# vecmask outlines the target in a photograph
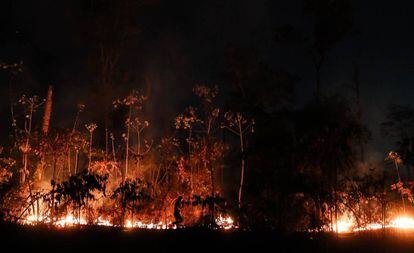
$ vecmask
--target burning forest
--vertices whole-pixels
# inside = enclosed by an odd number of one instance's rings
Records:
[[[81,225],[115,226],[129,228],[164,229],[175,229],[179,227],[200,225],[218,229],[232,229],[238,227],[231,216],[226,199],[221,196],[219,185],[215,183],[217,175],[216,169],[221,160],[226,146],[215,137],[215,132],[223,127],[244,126],[248,122],[239,114],[226,113],[228,123],[219,122],[219,109],[214,107],[214,101],[218,89],[201,86],[194,87],[194,92],[201,101],[203,106],[201,111],[191,106],[174,120],[176,132],[182,131],[184,144],[175,136],[162,138],[159,144],[145,138],[145,133],[150,126],[149,122],[140,117],[140,112],[145,105],[146,97],[134,90],[124,98],[113,100],[114,110],[124,108],[126,112],[124,122],[125,130],[119,137],[105,128],[105,149],[97,148],[94,139],[98,126],[95,122],[82,124],[82,112],[86,109],[84,105],[78,105],[78,110],[74,118],[73,126],[69,129],[50,129],[50,120],[52,109],[53,89],[50,85],[46,99],[23,95],[13,106],[14,145],[7,151],[2,149],[2,154],[11,154],[2,158],[2,187],[6,194],[2,196],[3,220],[26,225],[46,224],[58,227]],[[35,125],[35,116],[42,108],[43,114],[40,128]],[[240,206],[242,201],[243,183],[241,180],[238,201]],[[247,128],[253,130],[253,121]]]
[[[411,74],[413,36],[409,32],[411,15],[400,5],[343,0],[250,1],[77,0],[48,1],[28,3],[20,0],[4,0],[0,7],[0,126],[0,238],[10,242],[23,242],[27,245],[81,245],[92,248],[124,246],[169,250],[185,248],[190,241],[201,247],[241,250],[251,247],[258,249],[267,244],[275,244],[289,252],[301,247],[327,252],[355,252],[358,245],[383,245],[383,249],[405,245],[404,239],[414,236],[414,106],[412,100]],[[107,238],[92,247],[93,238]]]
[[[152,229],[176,229],[182,227],[204,226],[214,229],[249,229],[250,223],[244,212],[244,192],[247,158],[244,154],[248,141],[255,133],[256,121],[240,112],[221,112],[216,103],[218,87],[195,86],[193,92],[199,103],[199,107],[189,106],[172,121],[173,135],[161,138],[159,143],[147,139],[145,134],[151,124],[140,115],[148,98],[135,90],[112,102],[113,109],[123,115],[123,131],[118,136],[105,127],[103,149],[95,141],[99,126],[95,123],[83,123],[88,121],[82,117],[87,106],[79,104],[71,127],[64,129],[52,128],[50,122],[53,109],[53,87],[49,86],[46,98],[24,95],[12,105],[13,144],[9,147],[2,147],[1,188],[3,192],[1,202],[3,221],[33,226],[43,224],[58,227],[89,225]],[[391,151],[384,160],[387,170],[381,176],[375,175],[373,168],[361,176],[340,175],[336,170],[330,172],[334,177],[326,180],[333,180],[324,200],[320,199],[322,192],[314,196],[298,192],[291,198],[301,202],[303,210],[309,212],[304,224],[297,224],[296,231],[345,233],[389,228],[404,229],[414,229],[414,220],[410,214],[414,200],[411,190],[411,183],[402,181],[400,169],[404,162],[398,153]],[[238,150],[241,155],[238,162],[239,180],[236,198],[230,201],[225,198],[220,176],[228,149]],[[224,142],[217,133],[229,132],[238,141]],[[298,173],[306,174],[307,167],[300,163]],[[320,146],[317,152],[321,155],[325,147]],[[271,228],[278,223],[264,224]]]

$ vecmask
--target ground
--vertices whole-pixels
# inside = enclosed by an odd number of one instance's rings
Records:
[[[238,231],[214,231],[202,229],[185,229],[170,231],[141,230],[127,231],[121,229],[105,227],[88,227],[64,229],[54,229],[46,227],[24,227],[11,224],[1,224],[0,229],[0,241],[3,249],[23,249],[29,252],[96,252],[101,251],[118,253],[123,252],[226,252],[336,252],[414,252],[414,232],[402,231],[380,231],[365,233],[343,235],[323,234],[314,235],[304,234],[297,234],[283,235],[270,231],[252,231],[248,232]]]

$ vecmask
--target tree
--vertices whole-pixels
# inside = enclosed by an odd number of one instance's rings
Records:
[[[410,189],[405,187],[400,174],[399,165],[403,163],[402,162],[401,158],[396,152],[392,151],[391,150],[385,160],[389,160],[392,161],[396,171],[397,177],[397,183],[391,185],[391,189],[393,190],[397,190],[400,194],[403,207],[403,211],[405,215],[406,212],[406,208],[405,197],[408,197],[411,203],[414,202],[414,199]]]
[[[42,106],[45,101],[36,96],[30,97],[23,95],[18,101],[24,108],[25,117],[24,118],[24,126],[23,130],[24,136],[24,143],[19,147],[22,152],[23,156],[23,167],[20,172],[20,184],[24,184],[29,173],[28,169],[29,167],[29,155],[31,147],[30,146],[30,142],[32,135],[32,131],[33,115],[41,105]]]
[[[409,176],[412,172],[412,169],[414,165],[414,109],[409,106],[399,105],[393,105],[389,107],[387,115],[387,120],[382,123],[382,129],[385,136],[392,137],[395,141],[396,147],[397,145],[396,151],[399,155],[405,166]]]
[[[189,131],[189,137],[192,133],[196,134],[191,139],[187,137],[186,141],[193,151],[197,162],[200,162],[205,170],[206,168],[209,173],[210,179],[210,195],[214,198],[216,194],[215,167],[214,162],[222,156],[222,144],[216,139],[215,135],[218,129],[220,129],[219,114],[220,110],[215,106],[215,100],[218,93],[218,87],[196,86],[193,91],[200,101],[201,107],[199,111],[194,107],[187,108],[187,113],[179,115],[175,120],[176,129],[185,129]],[[215,218],[214,206],[210,211],[211,219],[211,223],[215,222],[214,216]]]
[[[139,42],[139,37],[142,26],[140,19],[142,10],[157,4],[159,0],[126,0],[122,1],[112,0],[101,0],[97,1],[82,1],[83,21],[80,27],[84,27],[82,37],[89,38],[85,41],[90,41],[89,47],[92,53],[92,69],[96,74],[95,82],[99,88],[95,90],[96,98],[104,102],[95,111],[101,114],[106,135],[105,144],[105,156],[108,157],[109,147],[109,137],[108,133],[110,128],[110,113],[111,111],[110,104],[116,97],[117,91],[117,85],[127,83],[135,73],[126,71],[122,68],[124,59],[128,57],[128,50],[131,45],[137,45]]]
[[[50,123],[52,110],[53,98],[53,86],[49,86],[48,89],[47,96],[45,102],[45,106],[43,115],[42,134],[46,137],[49,131],[50,127]],[[34,179],[35,183],[35,187],[39,187],[40,183],[45,167],[45,157],[44,152],[40,152],[43,150],[39,149],[40,162],[37,165],[35,171],[35,175]]]
[[[89,148],[88,165],[88,171],[91,167],[92,157],[92,152],[93,136],[93,132],[96,130],[97,126],[95,123],[90,123],[92,124],[85,124],[85,126],[89,133],[90,138],[89,141]]]
[[[162,183],[172,184],[172,180],[173,170],[176,167],[177,161],[182,152],[179,147],[179,142],[177,138],[171,137],[165,137],[161,139],[161,141],[156,147],[156,152],[158,164],[156,168],[152,170],[151,177],[151,183],[154,188],[154,192],[158,191]]]
[[[51,210],[57,209],[59,205],[64,207],[67,205],[72,206],[74,214],[77,213],[78,224],[80,223],[81,217],[81,212],[83,207],[87,207],[89,201],[95,200],[95,193],[101,193],[105,195],[106,186],[108,175],[101,175],[86,171],[70,176],[67,180],[60,183],[56,183],[53,179],[52,184],[53,188],[51,191]],[[53,214],[52,219],[53,221]]]
[[[297,116],[296,128],[295,159],[297,161],[296,170],[299,175],[301,174],[307,177],[308,189],[303,191],[311,194],[315,204],[316,219],[323,223],[323,204],[329,206],[331,217],[329,217],[331,225],[338,220],[338,195],[339,187],[338,183],[341,176],[344,176],[346,172],[354,168],[356,160],[355,149],[356,144],[358,144],[360,139],[367,141],[368,131],[361,125],[345,100],[336,96],[323,99],[316,99],[299,112]]]
[[[143,208],[145,204],[152,200],[151,199],[150,190],[147,183],[146,183],[140,179],[136,179],[132,180],[128,179],[125,181],[121,182],[119,186],[114,190],[111,196],[112,199],[116,199],[120,205],[122,209],[121,216],[121,224],[124,225],[125,221],[125,216],[128,209],[131,213],[132,218],[135,212],[135,211]]]
[[[139,93],[139,92],[133,89],[129,95],[122,99],[118,99],[113,102],[114,107],[117,108],[122,107],[126,107],[128,111],[127,117],[125,121],[126,133],[122,134],[125,142],[125,167],[122,176],[122,181],[124,181],[128,176],[129,157],[130,147],[130,136],[131,128],[134,120],[139,118],[132,118],[137,116],[135,115],[141,111],[143,106],[144,102],[147,98]],[[144,129],[140,127],[137,129],[139,133]]]
[[[356,114],[360,125],[364,124],[363,123],[363,108],[361,98],[360,86],[361,86],[360,80],[359,67],[356,61],[353,61],[353,80],[354,86],[353,84],[353,89],[355,93],[356,105]],[[363,139],[362,141],[361,139],[359,144],[360,148],[360,157],[361,161],[364,161],[365,156]]]
[[[245,165],[246,161],[245,154],[245,140],[247,135],[254,132],[254,127],[255,123],[254,120],[249,120],[245,119],[239,111],[236,115],[230,112],[226,112],[224,116],[226,122],[222,126],[238,137],[240,142],[241,158],[241,164],[240,183],[238,197],[238,206],[240,210],[242,203],[242,197],[245,173]]]
[[[131,149],[131,153],[134,155],[136,162],[137,167],[136,170],[136,177],[139,177],[142,172],[141,169],[141,163],[144,158],[145,155],[151,150],[152,146],[152,142],[150,143],[146,141],[148,140],[143,139],[143,132],[147,127],[148,129],[149,125],[148,121],[145,121],[141,122],[141,120],[137,117],[136,117],[131,124],[131,128],[136,131],[136,146],[135,150]],[[142,142],[144,142],[144,148],[141,146],[143,146]]]
[[[44,135],[48,135],[47,134],[49,130],[51,117],[52,110],[52,106],[53,100],[52,101],[53,91],[53,86],[49,86],[47,94],[47,97],[45,101],[45,108],[44,112],[43,121],[42,131]]]
[[[321,93],[321,79],[322,69],[328,57],[328,55],[332,48],[348,34],[353,29],[353,19],[351,2],[348,0],[306,0],[304,9],[306,14],[310,15],[313,20],[313,29],[311,50],[316,74],[316,87],[315,96],[320,99]]]

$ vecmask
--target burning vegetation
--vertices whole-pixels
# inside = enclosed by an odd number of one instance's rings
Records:
[[[0,221],[34,226],[42,224],[57,227],[98,225],[127,228],[170,229],[199,226],[215,229],[268,229],[286,232],[331,232],[342,233],[391,228],[414,229],[413,189],[414,147],[414,109],[407,107],[391,106],[387,121],[383,125],[384,132],[396,140],[395,152],[374,157],[367,145],[372,136],[364,121],[358,62],[352,59],[352,77],[347,92],[331,94],[323,79],[336,45],[354,31],[351,1],[304,1],[304,14],[310,18],[311,31],[301,31],[293,26],[279,24],[249,43],[235,43],[228,41],[205,43],[226,36],[204,33],[206,26],[198,24],[197,29],[180,29],[176,19],[161,31],[194,31],[197,43],[189,47],[187,35],[179,46],[167,38],[155,36],[160,27],[152,25],[154,11],[161,5],[155,23],[169,23],[164,11],[174,7],[187,14],[181,6],[168,1],[83,1],[61,16],[72,15],[67,22],[76,23],[68,37],[68,47],[78,52],[78,57],[65,53],[63,59],[71,59],[70,63],[55,66],[71,73],[80,72],[79,78],[69,79],[40,90],[45,99],[31,94],[37,87],[28,88],[27,95],[20,95],[28,76],[21,78],[24,65],[0,63],[1,78],[9,80],[11,125],[4,114],[0,125],[10,138],[2,138],[0,144]],[[271,60],[286,48],[281,44],[299,45],[295,53],[308,52],[299,58],[304,63],[313,62],[312,70],[304,68],[305,76],[313,70],[316,77],[314,95],[295,104],[295,87],[300,75]],[[221,87],[198,85],[192,89],[181,89],[180,93],[191,93],[191,98],[174,94],[183,79],[192,84],[192,75],[202,69],[203,74],[220,83]],[[151,44],[156,37],[160,40],[148,53],[138,45]],[[183,76],[167,87],[168,79],[174,71]],[[227,15],[220,5],[212,5],[211,13]],[[216,47],[212,62],[199,64],[210,56],[209,46]],[[168,125],[155,121],[153,115],[168,116]],[[62,104],[57,97],[74,108],[71,113],[60,108]],[[199,62],[191,62],[188,55],[201,52]],[[282,46],[271,54],[264,56],[270,45]],[[144,54],[148,66],[137,60]],[[193,64],[197,66],[187,72],[179,72]],[[199,22],[209,22],[215,19],[200,17]],[[77,97],[75,93],[85,90],[86,95]],[[234,37],[251,37],[244,33]],[[49,72],[56,70],[50,62]],[[88,88],[80,85],[92,81]],[[212,29],[221,23],[210,23]],[[145,87],[145,91],[129,89]],[[340,67],[341,73],[349,64]],[[194,20],[196,12],[187,20]],[[151,94],[151,88],[159,90]],[[143,65],[136,69],[133,64]]]
[[[71,127],[64,129],[51,127],[53,87],[49,87],[46,98],[23,95],[12,106],[12,145],[1,148],[0,173],[0,206],[1,220],[26,225],[44,224],[57,227],[89,225],[152,229],[173,229],[184,227],[202,226],[217,229],[227,229],[264,227],[288,231],[329,232],[345,233],[389,228],[402,229],[414,229],[412,183],[403,180],[400,167],[407,164],[397,152],[390,152],[381,165],[364,162],[364,144],[368,133],[348,104],[335,98],[321,98],[298,113],[298,119],[293,120],[294,131],[287,140],[295,144],[279,149],[285,157],[273,158],[283,162],[277,166],[290,166],[293,170],[277,170],[276,185],[269,186],[267,180],[261,181],[251,177],[250,191],[246,191],[246,170],[253,171],[267,166],[269,150],[263,150],[255,129],[259,126],[249,110],[234,112],[227,110],[224,114],[219,108],[217,100],[219,92],[217,87],[197,86],[192,90],[197,100],[196,106],[189,106],[173,120],[172,134],[155,141],[149,138],[148,131],[152,128],[142,112],[149,98],[134,90],[124,97],[112,101],[113,111],[122,117],[121,132],[112,131],[106,124],[102,126],[82,118],[87,106],[79,104]],[[225,192],[223,170],[230,164],[237,177],[233,179],[233,194]],[[383,124],[387,127],[398,127],[398,120]],[[222,137],[226,132],[233,138],[228,142]],[[285,136],[289,136],[289,131],[281,129]],[[227,156],[235,156],[232,161]],[[262,185],[256,189],[258,181]],[[252,221],[251,213],[256,215]],[[293,209],[288,208],[288,201]],[[252,151],[253,146],[259,150]]]
[[[319,126],[304,134],[300,123],[297,130],[299,150],[290,150],[293,159],[294,176],[286,175],[297,188],[278,196],[246,196],[246,168],[253,168],[254,162],[261,166],[263,161],[261,155],[249,156],[247,152],[255,136],[256,120],[240,112],[221,112],[216,103],[218,87],[196,86],[193,91],[199,106],[190,106],[173,121],[173,134],[156,142],[149,138],[147,132],[151,126],[142,113],[148,98],[137,91],[132,91],[124,97],[113,101],[113,110],[123,117],[122,131],[117,133],[104,126],[104,131],[100,131],[97,123],[84,123],[83,112],[88,109],[83,104],[78,105],[72,126],[66,130],[51,127],[53,88],[49,87],[46,99],[24,95],[12,105],[13,144],[9,147],[1,147],[0,193],[1,220],[26,225],[37,225],[42,224],[58,227],[98,225],[126,228],[165,229],[200,226],[218,229],[254,228],[260,226],[274,229],[281,228],[287,231],[328,232],[346,233],[390,228],[397,229],[414,229],[414,220],[411,216],[413,199],[411,182],[403,182],[400,167],[405,163],[397,152],[390,152],[383,164],[387,169],[367,168],[369,164],[361,161],[363,153],[358,145],[352,144],[364,137],[364,130],[352,116],[344,121],[343,115],[333,122],[331,117],[337,109],[349,113],[347,106],[337,101],[328,101],[304,109],[306,115],[312,115],[325,106],[327,118],[320,118],[318,123],[329,127],[325,128]],[[223,183],[223,170],[228,161],[229,149],[237,153],[237,166],[233,168],[239,176],[234,180],[233,195],[227,193]],[[284,211],[288,205],[279,205],[273,214],[269,214],[270,206],[259,206],[258,199],[280,204],[289,199],[298,213],[291,210],[289,214]],[[219,136],[228,132],[234,139],[228,142]],[[257,214],[256,219],[252,221],[251,213]],[[282,222],[290,222],[288,230]],[[286,183],[279,181],[280,185],[289,188]],[[285,216],[277,219],[276,213]],[[97,133],[105,133],[101,139]],[[331,147],[328,154],[326,147]]]
[[[109,129],[105,129],[105,149],[98,149],[94,139],[99,125],[87,122],[82,128],[82,113],[86,109],[84,105],[78,105],[72,129],[49,129],[52,110],[53,88],[49,88],[47,99],[43,100],[36,96],[30,97],[23,95],[12,107],[14,145],[7,149],[2,148],[0,183],[1,187],[1,216],[3,220],[27,225],[46,224],[58,227],[77,225],[94,225],[154,229],[171,229],[190,226],[204,226],[213,228],[232,229],[238,227],[229,212],[233,210],[222,196],[222,190],[216,180],[226,145],[217,138],[217,131],[221,129],[219,109],[215,107],[214,100],[218,92],[217,88],[198,86],[193,90],[202,103],[202,108],[190,107],[175,119],[176,132],[182,132],[182,141],[174,136],[162,138],[157,145],[144,136],[150,125],[140,114],[147,98],[134,90],[124,98],[113,101],[114,110],[125,112],[124,125],[125,130],[118,139]],[[40,108],[44,108],[43,120],[40,128],[34,125],[34,117]],[[244,125],[240,117],[234,121]],[[239,186],[241,193],[243,185],[243,178]],[[242,201],[240,193],[239,206]]]

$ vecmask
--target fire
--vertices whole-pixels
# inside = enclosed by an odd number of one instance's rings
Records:
[[[76,225],[86,225],[89,223],[84,219],[82,218],[78,219],[76,218],[72,215],[68,215],[64,217],[60,218],[59,218],[53,222],[52,223],[50,219],[46,217],[34,215],[30,215],[20,222],[20,223],[24,225],[35,225],[39,223],[48,224],[52,224],[57,227],[68,227]],[[102,225],[104,226],[110,224],[110,222],[109,221],[98,218],[97,223],[98,225]]]
[[[237,228],[237,227],[234,223],[233,219],[229,216],[225,216],[219,215],[219,216],[216,220],[217,225],[221,228],[225,229],[226,230]]]
[[[402,217],[398,217],[392,221],[391,220],[390,227],[404,229],[414,229],[414,220],[412,217],[404,216],[400,216]]]
[[[19,221],[20,224],[33,226],[39,224],[46,224],[54,226],[58,228],[72,227],[78,225],[89,225],[88,221],[82,217],[79,219],[72,215],[68,215],[57,219],[53,222],[47,217],[40,216],[34,215],[28,215],[26,218]],[[127,219],[125,222],[123,227],[127,229],[155,229],[159,230],[172,229],[177,229],[177,226],[170,221],[164,222],[146,222],[138,220],[134,220]],[[239,228],[234,224],[234,220],[229,216],[218,215],[220,216],[216,218],[216,223],[218,227],[225,230],[234,229]],[[99,226],[109,226],[118,227],[109,220],[102,217],[98,217],[92,224]]]
[[[175,229],[177,228],[176,225],[172,224],[172,222],[162,223],[164,222],[153,223],[151,222],[147,223],[140,221],[136,221],[134,222],[130,220],[127,220],[125,223],[124,227],[129,229],[133,228],[150,229]]]
[[[35,215],[30,215],[25,219],[20,222],[21,224],[26,225],[35,225],[39,223],[50,224],[56,227],[60,228],[69,227],[77,225],[88,225],[87,220],[81,217],[80,219],[76,218],[72,215],[68,215],[62,218],[60,218],[53,222],[51,222],[49,218],[39,217]],[[151,229],[174,229],[177,227],[171,223],[173,222],[164,223],[162,222],[155,223],[151,222],[133,221],[127,219],[123,227],[130,229],[132,228]],[[110,221],[101,217],[100,217],[92,224],[99,226],[116,226]]]
[[[352,231],[353,223],[352,221],[348,219],[349,220],[339,220],[337,223],[337,232],[340,233],[345,233],[350,232]]]
[[[77,224],[81,225],[85,225],[87,224],[86,220],[85,220],[81,218],[79,220],[74,218],[72,215],[68,215],[62,219],[59,220],[55,222],[55,225],[59,227],[64,227],[71,226]]]
[[[398,216],[391,220],[388,224],[384,224],[384,225],[378,223],[374,223],[368,224],[364,226],[358,227],[353,220],[346,217],[342,217],[338,222],[338,227],[337,232],[340,233],[349,233],[363,231],[376,230],[384,228],[388,228],[408,230],[414,230],[414,218],[405,215],[403,216]]]

